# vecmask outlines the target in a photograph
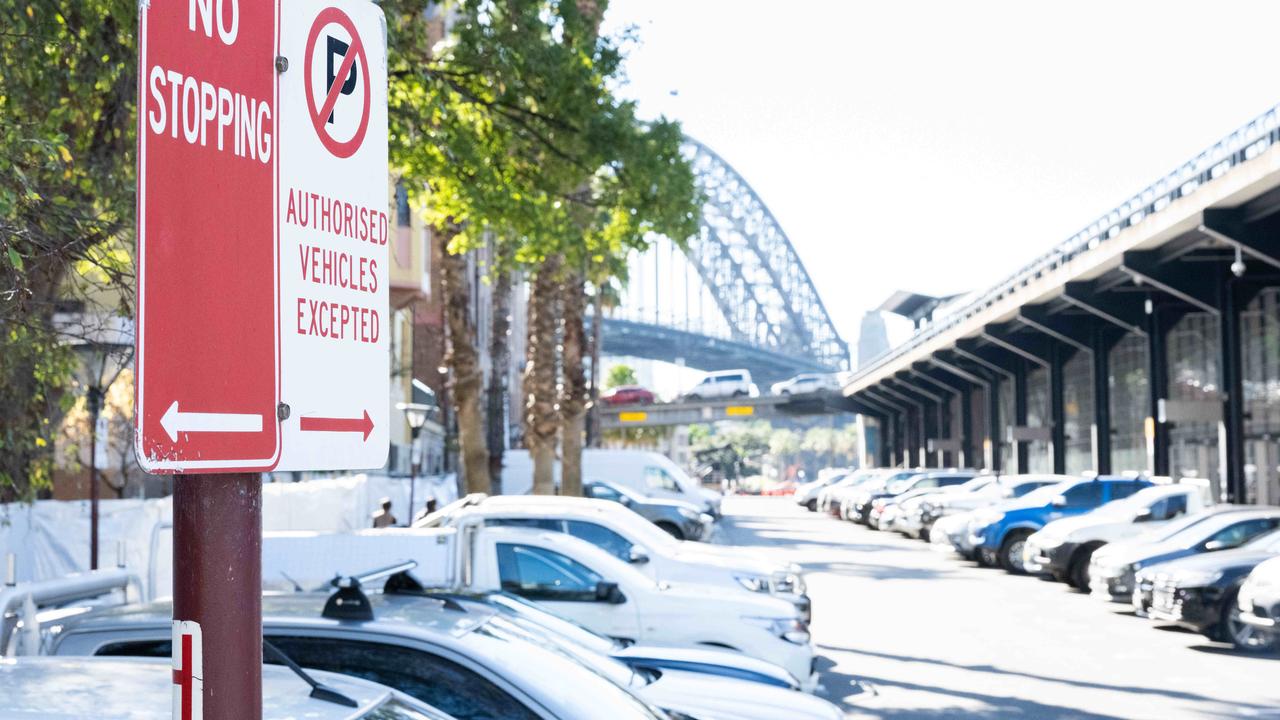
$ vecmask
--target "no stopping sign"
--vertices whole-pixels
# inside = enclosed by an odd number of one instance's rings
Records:
[[[350,17],[338,7],[328,7],[318,14],[309,31],[304,56],[304,80],[308,111],[312,124],[322,143],[335,157],[344,158],[352,156],[360,147],[367,131],[370,117],[371,91],[369,68],[365,47]]]

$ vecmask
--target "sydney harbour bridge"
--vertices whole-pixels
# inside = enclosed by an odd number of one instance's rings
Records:
[[[689,137],[683,149],[692,164],[705,200],[699,234],[682,248],[662,239],[648,252],[634,260],[621,305],[606,312],[603,328],[603,351],[610,356],[628,356],[675,363],[706,371],[746,368],[761,387],[802,372],[836,372],[848,369],[849,353],[800,258],[778,221],[748,182],[712,149]]]

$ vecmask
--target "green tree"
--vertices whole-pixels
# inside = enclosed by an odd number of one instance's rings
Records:
[[[609,389],[621,386],[638,384],[638,380],[634,368],[625,364],[613,364],[609,369],[604,383],[606,388]]]
[[[134,172],[137,4],[126,0],[28,1],[0,0],[4,29],[0,33],[0,233],[0,419],[0,499],[29,498],[49,486],[53,440],[61,414],[73,400],[65,393],[76,365],[52,319],[57,305],[78,299],[87,310],[104,303],[103,311],[130,315]],[[88,293],[104,282],[111,286],[106,293]]]

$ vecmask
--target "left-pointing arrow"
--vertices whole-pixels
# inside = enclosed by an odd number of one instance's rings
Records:
[[[217,433],[240,432],[261,432],[263,427],[263,416],[259,414],[188,412],[180,412],[178,402],[174,401],[162,417],[160,423],[173,442],[177,441],[179,432],[213,432]]]

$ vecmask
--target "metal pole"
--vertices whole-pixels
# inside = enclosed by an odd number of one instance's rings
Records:
[[[961,391],[960,400],[961,423],[960,434],[961,445],[958,461],[958,466],[975,468],[979,465],[975,462],[976,454],[973,449],[972,406],[972,390],[967,387]]]
[[[1015,360],[1014,395],[1014,426],[1025,427],[1027,423],[1028,412],[1027,407],[1027,372],[1026,361],[1020,358]],[[1029,448],[1026,441],[1012,441],[1013,457],[1016,463],[1015,473],[1027,473],[1029,469]]]
[[[90,570],[98,570],[99,540],[99,515],[100,491],[97,477],[96,456],[97,434],[97,423],[100,411],[102,391],[96,384],[88,388],[87,401],[90,418],[90,445],[89,477],[91,508]]]
[[[1222,480],[1227,502],[1238,503],[1247,502],[1244,469],[1244,423],[1241,339],[1239,329],[1239,301],[1235,278],[1222,281],[1220,288],[1220,332],[1223,388],[1224,392],[1223,426],[1225,458],[1222,463],[1225,472]]]
[[[1168,327],[1166,319],[1161,317],[1161,312],[1164,308],[1159,304],[1154,303],[1148,316],[1148,367],[1149,413],[1147,424],[1150,435],[1150,470],[1153,475],[1161,476],[1169,474],[1169,456],[1167,426],[1160,419],[1159,409],[1161,402],[1168,390],[1168,372],[1166,335]]]
[[[416,478],[419,468],[419,462],[417,454],[417,442],[422,428],[411,428],[410,458],[411,462],[410,485],[410,494],[408,512],[408,525],[412,527],[415,516],[416,498]]]
[[[1064,403],[1065,389],[1063,368],[1068,352],[1061,342],[1052,341],[1049,381],[1051,425],[1051,460],[1054,474],[1064,474],[1066,470],[1065,410]]]
[[[180,622],[198,623],[199,631],[192,640],[174,644],[175,665],[190,675],[192,658],[180,655],[189,643],[200,643],[194,650],[202,658],[203,712],[204,720],[262,720],[261,521],[261,477],[257,474],[225,474],[221,475],[176,475],[173,500],[173,616],[176,637],[182,633]]]
[[[1092,335],[1092,347],[1094,398],[1094,469],[1100,475],[1112,474],[1111,451],[1111,431],[1110,362],[1109,353],[1119,336],[1112,330],[1103,326],[1101,322],[1095,322]]]

